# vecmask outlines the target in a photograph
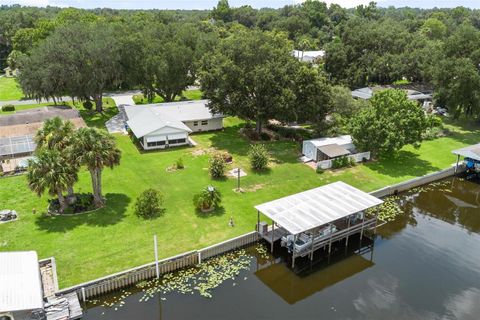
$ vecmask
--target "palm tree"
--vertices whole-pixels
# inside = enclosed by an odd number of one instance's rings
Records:
[[[41,129],[38,130],[35,137],[35,141],[37,145],[37,150],[47,149],[50,150],[56,150],[60,152],[65,162],[64,165],[71,166],[71,170],[76,178],[78,172],[79,166],[76,160],[77,157],[71,152],[71,146],[75,128],[73,123],[70,121],[64,121],[59,117],[55,117],[45,121]],[[78,179],[72,179],[72,183],[67,187],[69,201],[74,202],[75,200],[73,185]]]
[[[45,149],[38,152],[35,159],[29,161],[27,177],[29,188],[40,196],[46,191],[52,196],[57,196],[60,206],[60,211],[62,214],[67,205],[63,194],[69,185],[73,184],[73,181],[77,179],[76,170],[72,171],[72,167],[64,165],[64,160],[58,150],[49,150]]]
[[[35,137],[35,141],[38,148],[46,148],[51,150],[55,149],[61,151],[66,149],[71,143],[75,127],[71,121],[64,121],[59,117],[54,117],[45,121],[41,129],[38,130]]]
[[[113,169],[113,167],[120,164],[121,152],[116,146],[116,143],[114,137],[107,133],[94,128],[81,128],[76,132],[73,144],[72,146],[73,152],[77,157],[79,163],[86,166],[91,175],[93,193],[95,206],[100,207],[104,205],[104,200],[102,196],[102,182],[101,177],[103,169],[106,167]]]

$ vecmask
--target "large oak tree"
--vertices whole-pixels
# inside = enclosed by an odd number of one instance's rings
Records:
[[[201,86],[205,97],[210,99],[209,108],[214,112],[235,116],[256,122],[256,131],[260,133],[264,123],[270,119],[276,119],[285,122],[309,119],[323,119],[326,113],[330,89],[325,79],[318,70],[300,62],[291,55],[292,46],[283,34],[256,30],[248,30],[238,26],[233,33],[222,41],[215,52],[204,57],[200,73]]]
[[[22,59],[19,64],[21,72],[19,79],[23,90],[28,95],[35,98],[56,98],[66,95],[83,100],[91,100],[95,102],[97,111],[102,113],[102,102],[103,94],[106,90],[118,88],[127,75],[126,67],[123,63],[123,51],[115,24],[93,23],[76,23],[62,26],[58,28],[48,37],[30,52],[29,56]]]
[[[370,101],[370,105],[362,109],[351,119],[350,130],[354,143],[360,150],[371,151],[374,156],[386,157],[394,155],[404,146],[410,144],[419,144],[422,140],[422,135],[425,131],[427,127],[426,115],[418,103],[409,100],[405,91],[393,89],[376,92]]]

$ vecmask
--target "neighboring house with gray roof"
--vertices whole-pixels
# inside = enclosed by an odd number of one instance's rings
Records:
[[[160,149],[177,146],[189,145],[189,133],[196,132],[218,130],[223,129],[223,115],[219,114],[212,114],[207,106],[208,100],[200,100],[196,101],[191,101],[132,106],[124,106],[128,126],[139,141],[145,150]]]
[[[371,99],[376,92],[387,89],[391,89],[388,87],[376,86],[378,87],[367,87],[354,90],[351,93],[353,98],[365,100]],[[426,94],[415,90],[407,89],[405,91],[409,100],[416,101],[420,103],[427,101],[432,101],[432,94]]]

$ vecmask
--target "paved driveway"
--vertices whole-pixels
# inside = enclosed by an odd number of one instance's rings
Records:
[[[119,113],[110,119],[105,123],[105,125],[109,133],[120,133],[127,134],[127,132],[125,128],[125,122],[127,121],[127,117],[124,109],[124,105],[120,105],[116,105],[119,111]]]
[[[117,106],[126,105],[135,105],[134,101],[133,100],[133,95],[131,94],[113,94],[115,95],[111,95],[111,97],[115,102]]]

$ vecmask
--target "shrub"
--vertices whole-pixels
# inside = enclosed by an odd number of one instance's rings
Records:
[[[2,111],[6,112],[10,112],[15,111],[15,106],[11,104],[6,104],[8,105],[3,105],[1,109]]]
[[[199,193],[194,195],[193,201],[196,208],[202,211],[209,211],[217,207],[221,202],[221,194],[216,188],[212,186],[208,186]]]
[[[250,162],[252,169],[259,171],[266,169],[268,165],[269,159],[269,155],[265,145],[261,144],[255,144],[250,146],[249,156]]]
[[[353,167],[354,166],[356,166],[356,162],[354,157],[347,157],[347,158],[349,161],[349,165]]]
[[[269,141],[271,138],[269,134],[265,132],[261,132],[260,137],[261,140],[265,141]]]
[[[316,173],[321,174],[323,174],[325,172],[324,168],[323,170],[320,166],[317,166],[316,171]]]
[[[176,164],[177,165],[175,165],[177,169],[184,169],[184,165],[183,160],[184,159],[181,158],[177,159]]]
[[[332,168],[334,169],[346,167],[350,165],[351,164],[349,158],[350,157],[343,156],[341,157],[339,157],[332,160]]]
[[[83,103],[83,107],[87,110],[92,110],[93,106],[92,102],[89,100],[88,100]]]
[[[135,206],[135,214],[140,217],[146,218],[152,218],[160,215],[166,210],[163,206],[164,202],[163,197],[157,190],[153,189],[147,189],[138,197]]]
[[[217,179],[222,178],[225,176],[226,164],[225,160],[221,154],[215,154],[210,160],[209,167],[209,171],[212,178]]]

